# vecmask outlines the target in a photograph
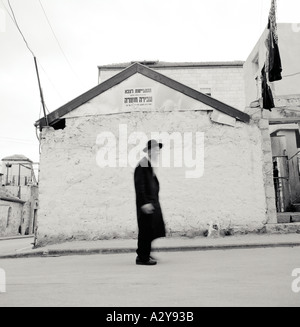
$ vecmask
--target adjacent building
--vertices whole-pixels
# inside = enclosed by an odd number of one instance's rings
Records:
[[[274,175],[274,184],[276,192],[276,204],[278,212],[285,212],[300,211],[300,183],[299,174],[300,168],[299,164],[300,142],[299,126],[300,118],[300,63],[299,59],[300,49],[300,33],[296,24],[288,24],[280,23],[277,28],[278,32],[279,47],[282,64],[282,80],[274,82],[269,84],[273,93],[275,108],[268,110],[261,110],[262,106],[261,89],[261,71],[265,63],[267,50],[265,43],[267,36],[268,30],[266,29],[257,43],[244,65],[246,103],[247,107],[246,112],[253,116],[257,115],[268,120],[269,124],[269,131],[271,138]]]
[[[6,192],[4,188],[0,187],[0,236],[16,236],[21,234],[22,222],[23,211],[23,207],[26,201],[23,201],[18,198],[12,196]]]
[[[28,235],[34,233],[37,220],[38,198],[38,183],[36,179],[33,166],[34,164],[31,160],[23,155],[12,155],[2,159],[2,169],[0,179],[1,183],[0,188],[0,236],[5,236]]]

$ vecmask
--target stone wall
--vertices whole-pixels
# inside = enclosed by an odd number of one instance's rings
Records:
[[[131,238],[137,236],[135,197],[133,178],[134,167],[101,168],[96,164],[100,146],[96,144],[97,137],[100,133],[109,131],[118,136],[120,124],[127,125],[128,134],[138,131],[145,132],[149,138],[152,132],[183,133],[189,132],[194,133],[204,132],[204,174],[198,178],[186,178],[187,167],[175,168],[161,168],[157,171],[161,187],[160,198],[168,235],[182,235],[191,236],[202,235],[210,222],[217,222],[224,230],[232,228],[243,231],[253,231],[263,228],[272,216],[273,211],[271,189],[265,190],[265,186],[271,181],[267,172],[270,167],[269,146],[262,143],[266,136],[264,123],[260,128],[257,123],[246,124],[239,122],[233,127],[211,122],[209,111],[190,111],[186,112],[154,112],[142,113],[138,112],[71,118],[66,118],[66,127],[63,131],[50,128],[44,128],[41,135],[41,147],[39,193],[40,207],[38,217],[37,245],[41,245],[75,239],[86,239]]]
[[[7,201],[0,200],[0,236],[14,236],[19,235],[19,227],[21,226],[22,212],[23,208],[23,204]]]
[[[274,184],[273,175],[273,158],[271,142],[270,131],[270,127],[268,118],[264,117],[266,110],[262,111],[261,109],[257,108],[253,108],[247,107],[246,112],[250,115],[253,122],[259,127],[261,134],[262,141],[263,175],[263,181],[265,190],[266,206],[267,224],[272,224],[277,223],[277,219],[276,200]]]
[[[268,119],[258,119],[258,125],[261,131],[262,138],[263,144],[262,142],[263,160],[263,171],[265,191],[266,201],[267,223],[269,224],[273,223],[277,223],[277,217],[275,193],[273,177],[273,167],[272,152],[270,135],[269,128],[269,123]]]
[[[12,196],[17,197],[20,195],[20,199],[25,202],[23,206],[22,214],[21,231],[21,235],[29,234],[33,234],[33,225],[34,209],[36,209],[38,201],[38,186],[34,185],[29,185],[18,187],[20,186],[13,186],[7,185],[9,186],[5,186],[5,191]]]

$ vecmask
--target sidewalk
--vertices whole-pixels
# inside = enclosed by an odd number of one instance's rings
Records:
[[[52,245],[40,248],[33,249],[33,237],[21,238],[4,240],[0,240],[0,259],[11,258],[19,258],[41,256],[51,256],[80,255],[99,254],[126,253],[134,253],[136,250],[136,245],[137,241],[134,239],[129,239],[125,240],[121,239],[92,241],[75,241]],[[153,252],[157,251],[189,251],[212,250],[222,250],[238,248],[287,247],[300,246],[300,234],[295,233],[281,234],[269,234],[250,234],[246,235],[230,236],[215,238],[197,237],[193,238],[181,237],[171,237],[159,239],[153,242]]]

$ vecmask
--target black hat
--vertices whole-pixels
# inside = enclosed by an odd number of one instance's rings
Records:
[[[159,143],[155,140],[149,140],[146,147],[142,150],[145,152],[146,152],[152,148],[157,147],[161,148],[160,149],[164,146],[163,145],[162,143]]]

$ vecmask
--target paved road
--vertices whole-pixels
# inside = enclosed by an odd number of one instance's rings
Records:
[[[12,259],[0,260],[0,268],[5,269],[7,278],[7,293],[0,294],[0,306],[99,306],[103,307],[112,306],[155,306],[182,306],[186,307],[217,306],[300,306],[300,293],[293,293],[291,286],[293,280],[292,271],[296,268],[300,268],[300,247],[290,248],[248,249],[188,252],[156,253],[160,263],[154,267],[137,266],[133,263],[135,258],[133,254],[119,254],[19,259]]]

